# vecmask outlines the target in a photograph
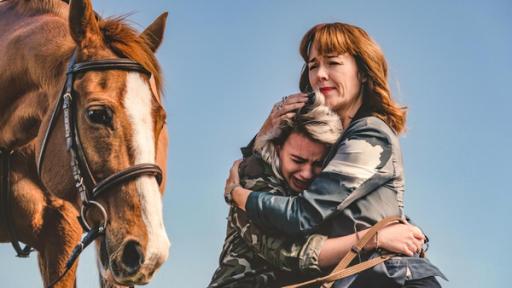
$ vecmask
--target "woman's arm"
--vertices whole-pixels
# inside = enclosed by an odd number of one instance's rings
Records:
[[[349,235],[327,239],[326,235],[313,234],[305,238],[292,238],[264,233],[249,221],[241,210],[234,208],[230,214],[235,228],[245,241],[258,255],[277,268],[287,271],[298,271],[302,273],[318,273],[323,269],[335,266],[366,233],[368,229]],[[410,256],[419,251],[424,242],[424,235],[417,227],[407,224],[394,224],[380,230],[377,235],[367,245],[364,249],[369,250],[380,248],[393,252]]]
[[[390,160],[392,149],[388,136],[384,131],[366,123],[364,118],[354,122],[345,133],[344,140],[338,145],[337,150],[323,171],[313,182],[309,188],[298,195],[293,197],[279,196],[264,192],[255,192],[239,187],[231,190],[234,204],[238,207],[246,210],[248,216],[252,221],[265,229],[282,232],[293,236],[310,234],[324,221],[354,201],[373,191],[393,178],[395,169]],[[231,170],[230,178],[235,176]]]
[[[376,236],[366,245],[365,250],[371,250],[379,248],[392,252],[409,256],[412,256],[420,251],[425,241],[425,237],[421,230],[415,226],[408,224],[394,224],[380,230]],[[351,247],[357,244],[360,238],[364,236],[369,229],[366,229],[353,234],[345,236],[327,239],[323,245],[319,254],[318,265],[323,268],[327,267],[331,267],[339,263],[344,256],[350,251]]]

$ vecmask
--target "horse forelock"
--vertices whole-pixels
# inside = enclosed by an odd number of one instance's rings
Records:
[[[160,67],[156,58],[146,42],[135,29],[125,22],[126,16],[119,16],[103,19],[99,19],[99,25],[104,43],[110,50],[120,57],[125,57],[137,62],[141,65],[153,75],[159,95],[154,95],[158,97],[162,94],[162,79]]]

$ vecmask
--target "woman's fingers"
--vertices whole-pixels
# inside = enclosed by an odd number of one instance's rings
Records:
[[[411,238],[413,239],[405,240],[404,240],[402,253],[408,256],[412,256],[417,253],[419,253],[422,247],[422,241],[419,240],[415,238]]]
[[[307,94],[303,93],[298,93],[294,94],[287,96],[283,99],[286,104],[300,103],[304,103],[307,102],[308,98],[307,99]]]
[[[283,115],[281,115],[280,119],[282,120],[287,119],[291,119],[297,114],[294,112],[291,112],[287,113]]]
[[[379,247],[380,247],[389,251],[406,255],[411,256],[420,252],[423,246],[425,237],[419,228],[415,226],[408,224],[396,224],[385,227],[379,233],[379,238],[380,242]]]
[[[300,103],[295,103],[285,104],[277,109],[275,112],[277,116],[280,116],[288,113],[292,111],[295,111],[301,108],[305,105],[305,102],[298,102]]]
[[[423,243],[425,239],[425,235],[423,233],[418,227],[411,225],[412,226],[412,230],[413,236],[417,239],[422,241]]]
[[[423,246],[423,240],[421,240],[417,238],[414,238],[407,242],[406,243],[408,250],[409,253],[407,255],[411,256],[415,254],[420,252]]]
[[[406,255],[409,256],[413,256],[415,253],[416,249],[414,244],[412,243],[407,243]]]
[[[295,115],[295,111],[299,109],[304,106],[308,99],[306,94],[302,93],[297,93],[285,97],[274,105],[271,112],[269,116],[265,121],[258,133],[259,136],[264,135],[275,132],[276,129],[278,129],[280,122],[285,114],[285,117],[290,118]],[[292,114],[288,113],[294,113]]]
[[[288,96],[284,98],[273,106],[273,109],[271,114],[274,114],[278,116],[288,113],[288,112],[302,108],[304,106],[308,99],[306,95],[304,94],[297,94],[292,96]]]

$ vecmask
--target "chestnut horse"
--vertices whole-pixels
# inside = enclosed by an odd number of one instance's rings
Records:
[[[39,266],[45,286],[59,277],[66,269],[66,262],[74,247],[80,240],[83,230],[77,218],[85,202],[82,195],[77,192],[75,167],[70,165],[74,153],[69,153],[64,112],[58,106],[65,84],[69,82],[73,95],[75,133],[80,136],[81,147],[92,176],[100,182],[135,166],[161,167],[165,176],[167,148],[167,132],[165,122],[165,112],[160,102],[161,76],[158,63],[154,55],[162,40],[167,14],[162,14],[140,34],[120,19],[100,19],[93,10],[90,0],[72,0],[69,5],[62,0],[0,0],[0,116],[0,149],[13,152],[9,156],[11,167],[7,175],[10,203],[6,219],[0,218],[0,243],[16,240],[26,243],[38,251]],[[98,242],[102,286],[147,284],[155,272],[167,258],[170,245],[163,222],[161,197],[164,189],[165,181],[159,183],[154,175],[138,173],[135,177],[116,182],[93,200],[106,211],[104,216],[98,208],[90,209],[84,219],[90,226],[105,225],[105,230]],[[129,58],[136,68],[102,67],[98,69],[76,70],[70,82],[66,73],[69,63],[100,62],[121,62]],[[76,287],[76,263],[55,287]],[[54,109],[58,112],[52,117]]]

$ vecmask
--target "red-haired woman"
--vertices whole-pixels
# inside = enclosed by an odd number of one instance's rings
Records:
[[[315,91],[324,94],[326,105],[339,115],[345,130],[327,158],[325,167],[308,188],[296,196],[280,196],[266,192],[249,190],[238,186],[230,191],[234,204],[245,211],[252,222],[269,231],[279,231],[290,237],[300,237],[314,233],[326,234],[330,237],[348,235],[372,226],[385,217],[399,215],[405,218],[403,207],[404,182],[401,154],[398,135],[405,130],[406,112],[392,100],[387,80],[387,63],[380,48],[362,28],[343,23],[319,24],[308,31],[301,42],[300,51],[306,65],[301,77],[300,88],[302,92]],[[426,259],[416,255],[393,258],[354,277],[337,282],[334,287],[441,287],[434,276],[445,276]],[[293,117],[296,110],[302,107],[307,100],[306,94],[300,93],[287,98],[272,111],[256,138],[263,137],[274,131],[283,119]],[[318,258],[318,262],[335,264],[340,254],[329,252],[337,247],[323,247]],[[238,183],[237,165],[232,168],[227,184]],[[301,185],[302,175],[291,175],[287,181]],[[366,259],[372,255],[361,255]]]

